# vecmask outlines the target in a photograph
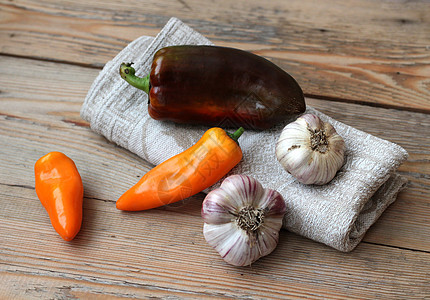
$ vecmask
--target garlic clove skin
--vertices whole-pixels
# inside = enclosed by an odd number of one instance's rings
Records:
[[[276,157],[285,170],[295,177],[298,181],[304,184],[310,184],[323,185],[331,181],[342,166],[344,162],[345,148],[345,142],[330,123],[324,122],[318,117],[312,114],[306,114],[284,127],[276,146]]]
[[[246,266],[257,260],[259,256],[258,249],[255,247],[249,247],[249,237],[244,232],[237,229],[233,222],[229,222],[221,225],[204,224],[204,235],[209,245],[213,246],[219,253],[224,260],[229,263],[236,266]]]
[[[251,264],[261,257],[269,254],[275,249],[279,238],[279,231],[282,225],[282,220],[286,210],[285,202],[282,196],[274,190],[264,189],[258,181],[248,176],[242,175],[232,175],[224,180],[220,187],[210,192],[205,198],[202,208],[202,216],[204,221],[203,232],[205,238],[209,245],[215,248],[226,262],[236,266],[245,266]]]

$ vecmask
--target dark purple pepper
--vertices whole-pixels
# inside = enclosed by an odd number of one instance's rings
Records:
[[[148,110],[151,117],[158,120],[168,120],[179,123],[198,124],[223,127],[243,127],[253,129],[267,129],[285,120],[304,112],[306,107],[302,90],[293,77],[265,58],[246,51],[232,48],[212,46],[172,46],[161,49],[155,53],[150,74],[144,78],[134,76],[135,71],[130,64],[122,64],[120,70],[121,76],[132,85],[145,91],[149,96],[149,103]]]

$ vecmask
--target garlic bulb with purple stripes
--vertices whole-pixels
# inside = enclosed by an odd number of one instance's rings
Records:
[[[258,181],[248,176],[242,175],[232,175],[225,179],[219,188],[208,193],[204,200],[202,208],[202,216],[204,221],[203,234],[209,245],[215,248],[226,262],[236,266],[245,266],[270,253],[275,249],[279,238],[279,231],[282,225],[282,220],[286,210],[286,205],[282,196],[276,191],[269,189],[264,189]]]
[[[293,122],[286,125],[281,134],[276,146],[276,157],[285,170],[293,176],[300,182],[304,184],[310,184],[323,185],[331,181],[342,166],[344,162],[345,144],[343,138],[339,135],[331,124],[327,122],[323,122],[320,118],[312,114],[305,114]]]

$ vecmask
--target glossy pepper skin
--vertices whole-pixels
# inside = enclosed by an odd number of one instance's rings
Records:
[[[242,152],[237,140],[244,130],[240,127],[234,134],[230,135],[220,128],[211,128],[192,146],[183,152],[165,161],[152,169],[143,176],[136,185],[131,188],[120,197],[116,203],[116,207],[121,210],[132,211],[137,211],[151,209],[182,200],[200,192],[216,183],[242,159]]]
[[[48,213],[52,225],[59,235],[66,241],[71,241],[77,234],[80,231],[82,220],[83,188],[81,177],[73,160],[68,157],[64,154],[59,152],[51,152],[40,158],[34,165],[35,177],[35,189],[38,197]]]
[[[241,50],[232,48],[212,46],[172,46],[158,50],[154,56],[150,73],[147,77],[141,78],[135,76],[135,71],[130,64],[122,64],[120,68],[121,77],[132,85],[145,91],[149,96],[148,112],[152,118],[159,120],[169,120],[179,123],[193,123],[224,127],[241,127],[260,130],[269,128],[284,120],[305,112],[306,107],[302,90],[293,77],[271,62],[260,56]]]

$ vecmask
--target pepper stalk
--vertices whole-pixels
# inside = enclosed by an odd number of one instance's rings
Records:
[[[120,67],[120,73],[121,77],[131,85],[137,88],[142,90],[148,94],[149,94],[150,88],[151,88],[149,74],[147,76],[143,77],[142,78],[135,75],[135,70],[132,66],[133,63],[122,63]]]

